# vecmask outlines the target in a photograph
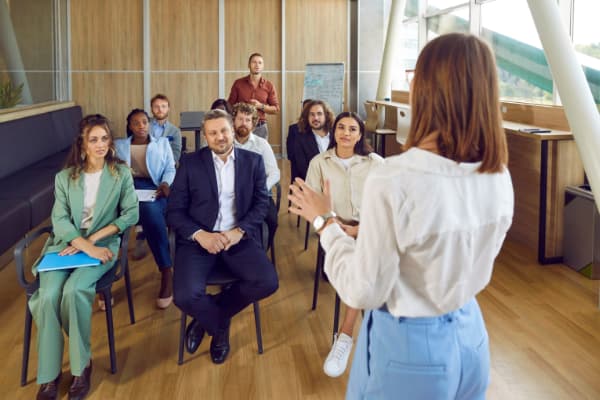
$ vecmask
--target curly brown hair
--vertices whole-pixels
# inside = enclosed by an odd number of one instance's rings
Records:
[[[310,132],[311,128],[309,122],[309,114],[312,107],[318,105],[322,107],[325,115],[325,124],[324,129],[328,132],[330,132],[333,126],[333,123],[335,119],[335,115],[332,110],[330,106],[325,102],[321,100],[312,100],[304,106],[300,117],[298,123],[299,131],[302,133]]]
[[[87,160],[85,154],[84,144],[91,129],[97,126],[105,130],[110,137],[109,150],[105,157],[105,161],[111,174],[116,175],[117,171],[116,165],[125,163],[117,157],[114,145],[114,137],[110,128],[109,120],[101,114],[92,114],[84,117],[79,124],[79,134],[72,145],[64,167],[64,169],[70,169],[70,177],[75,180],[78,179],[81,173],[85,168],[87,164]]]

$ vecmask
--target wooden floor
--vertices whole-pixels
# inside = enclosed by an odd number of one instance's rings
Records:
[[[157,293],[160,278],[150,255],[140,262],[131,262],[137,323],[130,326],[122,281],[113,288],[116,299],[114,316],[118,364],[118,373],[110,375],[104,312],[95,312],[93,319],[92,348],[94,364],[91,399],[340,399],[344,396],[348,373],[337,379],[328,378],[322,371],[322,363],[328,352],[331,340],[334,292],[327,283],[321,285],[317,311],[310,311],[317,238],[312,236],[308,251],[303,251],[304,223],[297,230],[296,219],[283,209],[280,215],[280,228],[276,237],[277,267],[280,278],[280,290],[261,304],[264,354],[258,356],[251,306],[233,319],[231,334],[232,353],[222,366],[213,365],[208,354],[208,340],[181,366],[176,365],[180,314],[173,305],[165,311],[154,309],[154,298]],[[488,399],[600,399],[600,312],[598,308],[598,282],[590,280],[561,265],[540,267],[536,262],[534,253],[510,242],[505,245],[496,265],[491,285],[478,296],[490,334],[492,362]],[[20,388],[19,381],[23,339],[24,295],[17,283],[13,265],[9,264],[0,273],[0,299],[3,305],[0,311],[0,344],[1,352],[0,399],[32,399],[36,392],[35,375],[37,359],[34,335],[28,385]],[[64,399],[70,379],[63,379],[61,386]],[[64,357],[63,371],[68,371],[68,357]],[[39,246],[31,248],[32,256],[39,250]]]

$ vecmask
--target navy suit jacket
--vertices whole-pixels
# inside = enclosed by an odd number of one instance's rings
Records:
[[[319,155],[319,149],[313,132],[310,130],[307,132],[299,132],[296,138],[294,146],[295,150],[294,156],[295,160],[297,176],[301,177],[302,179],[306,179],[306,176],[310,162],[314,156]]]
[[[188,240],[194,232],[201,229],[212,233],[219,211],[218,187],[212,152],[210,148],[206,147],[200,150],[182,157],[168,200],[167,220],[170,227],[174,229],[179,239]],[[244,231],[249,238],[254,239],[260,246],[261,240],[261,227],[267,213],[269,202],[269,197],[266,187],[266,174],[263,160],[260,154],[234,147],[235,155],[235,191],[236,213],[238,225]]]

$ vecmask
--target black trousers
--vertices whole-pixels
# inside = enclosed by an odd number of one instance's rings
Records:
[[[176,251],[175,260],[173,288],[174,292],[174,302],[181,310],[199,321],[201,325],[210,335],[214,335],[219,328],[224,328],[227,321],[250,304],[268,296],[276,291],[278,287],[278,277],[274,267],[267,257],[265,252],[259,244],[253,240],[246,239],[227,250],[214,255],[209,253],[195,242],[183,240],[178,240]],[[222,268],[227,267],[239,280],[219,296],[214,296],[206,294],[206,280],[213,268]]]

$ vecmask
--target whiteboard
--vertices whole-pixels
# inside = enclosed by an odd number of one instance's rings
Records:
[[[344,63],[308,63],[305,68],[304,84],[303,99],[322,100],[329,104],[336,115],[343,111],[344,85]]]

